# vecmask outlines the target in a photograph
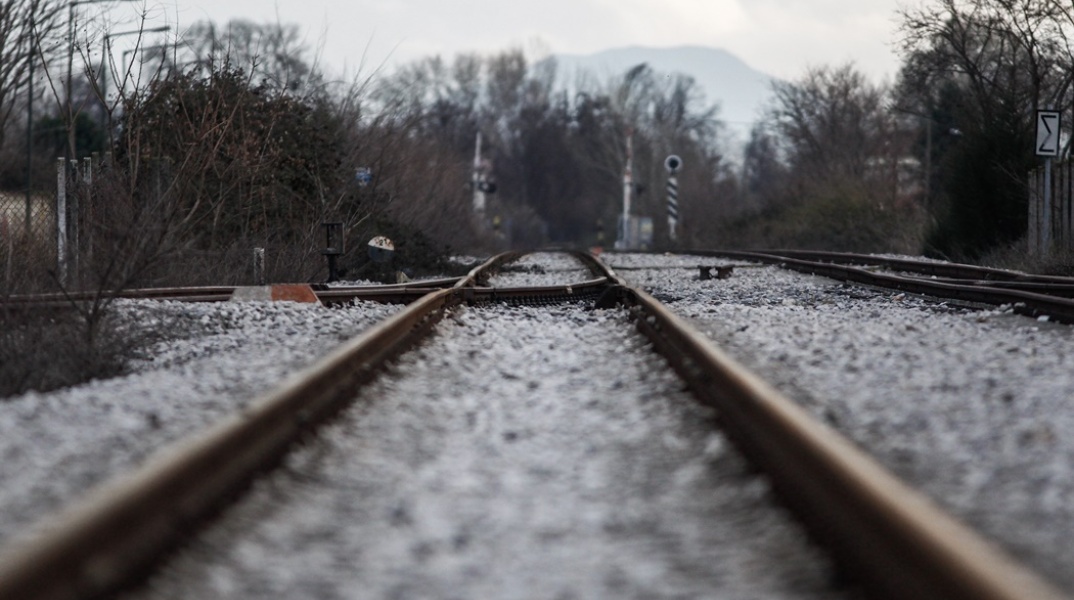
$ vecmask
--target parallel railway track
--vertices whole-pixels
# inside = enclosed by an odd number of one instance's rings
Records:
[[[0,308],[40,310],[67,310],[83,304],[113,298],[163,300],[182,302],[225,302],[231,300],[238,286],[205,286],[194,287],[134,288],[114,292],[104,291],[99,292],[77,291],[58,293],[15,295],[0,299]],[[402,284],[331,287],[321,284],[311,286],[318,300],[325,305],[345,304],[357,300],[362,300],[394,304],[409,304],[435,290],[453,287],[480,287],[482,278],[499,265],[515,257],[518,253],[504,253],[485,264],[477,266],[465,276],[418,280]]]
[[[967,265],[898,259],[843,253],[794,251],[693,251],[695,255],[754,261],[779,265],[799,272],[818,275],[857,284],[980,305],[1010,306],[1014,312],[1031,317],[1045,317],[1063,323],[1074,323],[1074,279],[1061,277],[1033,275]],[[880,272],[879,267],[889,272]]]
[[[184,302],[225,302],[230,300],[238,288],[234,286],[214,287],[160,288],[131,289],[115,293],[74,292],[66,294],[15,295],[0,301],[0,306],[51,309],[63,309],[105,298],[143,299]],[[432,280],[412,282],[407,284],[342,287],[315,286],[313,291],[321,303],[328,305],[350,302],[357,299],[389,303],[408,303],[418,299],[433,290],[454,286],[464,278],[445,278]]]
[[[842,564],[876,596],[899,598],[1062,598],[1062,594],[935,507],[848,442],[741,367],[644,291],[633,288],[589,255],[577,255],[596,275],[592,280],[551,288],[496,289],[476,284],[513,256],[502,256],[445,289],[427,290],[404,310],[351,342],[236,416],[142,467],[137,473],[107,487],[67,513],[43,536],[0,556],[0,598],[89,598],[118,588],[144,573],[165,550],[181,541],[190,525],[216,510],[259,472],[275,463],[297,438],[342,409],[354,395],[353,389],[372,378],[385,363],[418,342],[457,306],[468,303],[508,302],[535,303],[584,298],[603,306],[624,305],[638,328],[667,359],[700,400],[716,408],[721,422],[746,455],[769,474],[780,495]]]

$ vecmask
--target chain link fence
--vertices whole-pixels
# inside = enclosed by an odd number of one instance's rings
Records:
[[[41,266],[54,266],[56,262],[56,233],[55,194],[47,192],[34,192],[28,196],[25,192],[0,191],[0,285],[5,293],[17,293],[21,291],[31,291],[35,286],[22,290],[28,283],[27,273]]]
[[[64,286],[77,282],[68,279],[68,270],[72,267],[76,270],[88,240],[79,240],[79,234],[94,217],[92,171],[101,169],[99,164],[95,166],[91,158],[77,163],[72,161],[65,167],[62,160],[58,161],[56,185],[53,189],[35,191],[29,194],[24,191],[0,191],[0,279],[9,293],[37,291],[55,273]]]
[[[25,192],[0,192],[0,239],[9,245],[17,241],[34,240],[47,243],[55,241],[55,193],[34,192],[28,196]]]

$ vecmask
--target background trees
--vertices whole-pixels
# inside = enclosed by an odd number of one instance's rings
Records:
[[[639,186],[633,212],[654,218],[657,244],[667,246],[663,159],[674,151],[690,162],[694,177],[682,180],[685,215],[701,214],[720,203],[719,184],[733,178],[722,162],[720,131],[714,107],[705,107],[693,81],[683,76],[666,76],[641,65],[607,82],[591,82],[566,90],[555,86],[556,66],[552,60],[532,62],[518,49],[487,57],[461,56],[451,67],[439,57],[418,61],[380,82],[374,95],[382,112],[385,106],[406,114],[427,138],[439,140],[457,153],[458,167],[468,173],[478,132],[482,133],[484,152],[498,191],[491,197],[486,221],[477,223],[477,231],[515,245],[612,243],[622,197],[622,176],[626,161],[626,136],[632,131],[634,143],[634,173]],[[469,198],[469,189],[459,189],[464,199]]]
[[[26,126],[28,102],[31,97],[31,69],[36,75],[36,85],[33,93],[39,103],[46,84],[42,69],[56,60],[55,46],[65,24],[64,4],[56,0],[5,0],[0,3],[0,186],[10,189],[25,188],[27,175],[24,168],[26,152]]]
[[[1035,110],[1049,107],[1069,113],[1074,98],[1071,88],[1074,76],[1070,35],[1074,21],[1074,7],[1066,3],[1050,0],[936,0],[927,6],[902,12],[904,69],[901,77],[899,102],[934,123],[942,144],[934,147],[938,197],[934,204],[935,224],[928,238],[927,251],[954,258],[972,258],[1022,237],[1026,229],[1027,173],[1037,164],[1032,152]],[[955,143],[950,133],[957,132]]]
[[[602,81],[590,75],[566,86],[557,78],[555,62],[512,49],[486,56],[427,57],[388,73],[341,83],[325,76],[295,26],[244,21],[196,24],[161,47],[142,30],[136,50],[117,58],[99,49],[109,26],[80,26],[74,87],[77,153],[112,152],[114,199],[96,201],[125,211],[78,216],[81,220],[128,214],[127,224],[101,223],[99,240],[145,229],[149,211],[167,234],[157,253],[215,282],[250,277],[245,257],[253,247],[269,247],[270,267],[294,280],[323,277],[319,253],[323,221],[343,221],[348,241],[344,263],[356,273],[364,269],[364,243],[374,235],[392,231],[404,253],[418,250],[429,259],[446,252],[485,252],[509,246],[612,244],[621,207],[627,139],[632,139],[633,214],[653,220],[653,246],[787,246],[907,252],[971,258],[1018,239],[1025,229],[1025,173],[1036,164],[1029,149],[1034,109],[1047,105],[1065,111],[1074,103],[1071,37],[1074,8],[1055,0],[933,0],[901,14],[904,67],[895,85],[873,83],[852,65],[818,66],[773,87],[773,99],[742,153],[729,145],[718,112],[691,78],[638,65]],[[8,159],[0,163],[0,184],[10,190],[25,186],[23,121],[30,64],[37,65],[53,96],[40,109],[33,140],[48,158],[36,161],[49,169],[68,132],[62,68],[65,5],[46,0],[0,1],[0,147]],[[674,244],[667,229],[664,157],[674,152],[685,160],[679,177],[681,232]],[[483,215],[472,210],[471,174],[477,135],[483,139],[482,173],[496,188]]]
[[[744,194],[748,208],[729,235],[736,245],[791,246],[836,250],[916,252],[922,232],[918,187],[914,184],[913,165],[906,162],[913,136],[891,108],[892,94],[888,87],[873,84],[852,65],[812,68],[799,80],[774,84],[774,99],[763,120],[769,126],[755,128],[744,153]]]

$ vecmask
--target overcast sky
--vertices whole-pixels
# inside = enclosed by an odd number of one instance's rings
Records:
[[[199,20],[210,19],[220,24],[235,18],[299,24],[311,47],[320,47],[322,64],[330,72],[351,74],[364,62],[365,73],[377,66],[438,54],[447,57],[466,51],[491,52],[517,46],[531,52],[586,54],[606,49],[634,45],[657,47],[700,45],[727,49],[755,68],[782,78],[797,78],[809,66],[853,62],[876,80],[894,76],[898,63],[893,44],[896,38],[898,0],[529,0],[522,2],[499,0],[147,0],[151,24],[179,24],[179,31]],[[140,2],[112,4],[112,19],[120,20],[122,13],[138,14]]]

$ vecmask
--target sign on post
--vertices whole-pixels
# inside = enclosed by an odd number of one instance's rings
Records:
[[[1061,112],[1053,110],[1036,110],[1037,129],[1036,134],[1035,152],[1037,156],[1045,157],[1045,177],[1043,195],[1043,210],[1039,250],[1041,254],[1048,254],[1051,248],[1052,220],[1052,173],[1051,158],[1059,156],[1061,143]]]
[[[1048,110],[1037,110],[1036,115],[1037,130],[1036,135],[1036,155],[1046,157],[1058,157],[1060,152],[1060,135],[1061,115],[1060,111]]]

